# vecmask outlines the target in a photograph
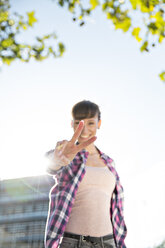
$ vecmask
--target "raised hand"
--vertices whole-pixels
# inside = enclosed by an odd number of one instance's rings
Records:
[[[58,142],[55,148],[54,155],[55,165],[59,167],[64,166],[70,163],[74,158],[79,151],[85,148],[96,140],[96,136],[93,137],[77,145],[75,143],[81,134],[82,131],[84,126],[84,121],[80,121],[78,126],[73,135],[73,136],[70,141],[65,140]]]

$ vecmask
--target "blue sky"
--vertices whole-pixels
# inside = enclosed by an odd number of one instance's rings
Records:
[[[164,222],[165,218],[164,208],[165,202],[165,185],[164,181],[165,169],[164,149],[165,145],[165,85],[159,79],[157,75],[165,68],[164,58],[165,54],[165,44],[155,48],[148,54],[139,52],[138,43],[128,34],[124,34],[120,31],[115,31],[110,23],[102,13],[98,10],[88,19],[86,25],[80,28],[76,23],[72,22],[70,13],[58,7],[51,1],[39,0],[25,2],[19,0],[12,4],[12,8],[22,13],[29,11],[36,10],[36,15],[39,21],[32,30],[28,31],[19,38],[31,42],[34,36],[55,31],[60,40],[66,44],[66,52],[62,58],[56,60],[51,58],[41,63],[33,61],[27,64],[18,62],[14,63],[9,67],[3,66],[0,73],[0,158],[0,175],[1,179],[35,175],[45,173],[44,153],[48,150],[53,148],[58,140],[70,139],[72,132],[70,125],[71,119],[71,107],[77,102],[84,99],[94,101],[100,106],[102,113],[102,127],[98,132],[96,144],[99,148],[115,160],[117,169],[125,190],[125,217],[128,228],[128,235],[126,241],[128,248],[149,248],[163,239]]]

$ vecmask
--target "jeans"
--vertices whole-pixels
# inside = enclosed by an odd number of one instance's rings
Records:
[[[114,240],[115,239],[111,239],[104,241],[103,241],[99,243],[93,243],[89,241],[73,239],[73,238],[64,237],[61,244],[60,243],[60,248],[116,248],[116,246]]]

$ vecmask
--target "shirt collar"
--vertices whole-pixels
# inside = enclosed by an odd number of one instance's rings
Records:
[[[84,149],[82,149],[79,153],[81,156],[83,160],[83,163],[86,163],[87,157],[88,159],[89,152]],[[99,148],[95,146],[95,147],[99,153],[101,157],[102,158],[106,160],[107,158],[107,156],[102,152],[98,149]],[[78,143],[80,142],[76,142],[76,145],[80,144]]]

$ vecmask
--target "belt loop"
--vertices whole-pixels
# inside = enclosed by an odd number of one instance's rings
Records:
[[[82,235],[80,235],[80,239],[78,241],[78,248],[81,248],[82,240]]]
[[[101,242],[102,248],[104,248],[103,236],[102,238],[101,236]]]

